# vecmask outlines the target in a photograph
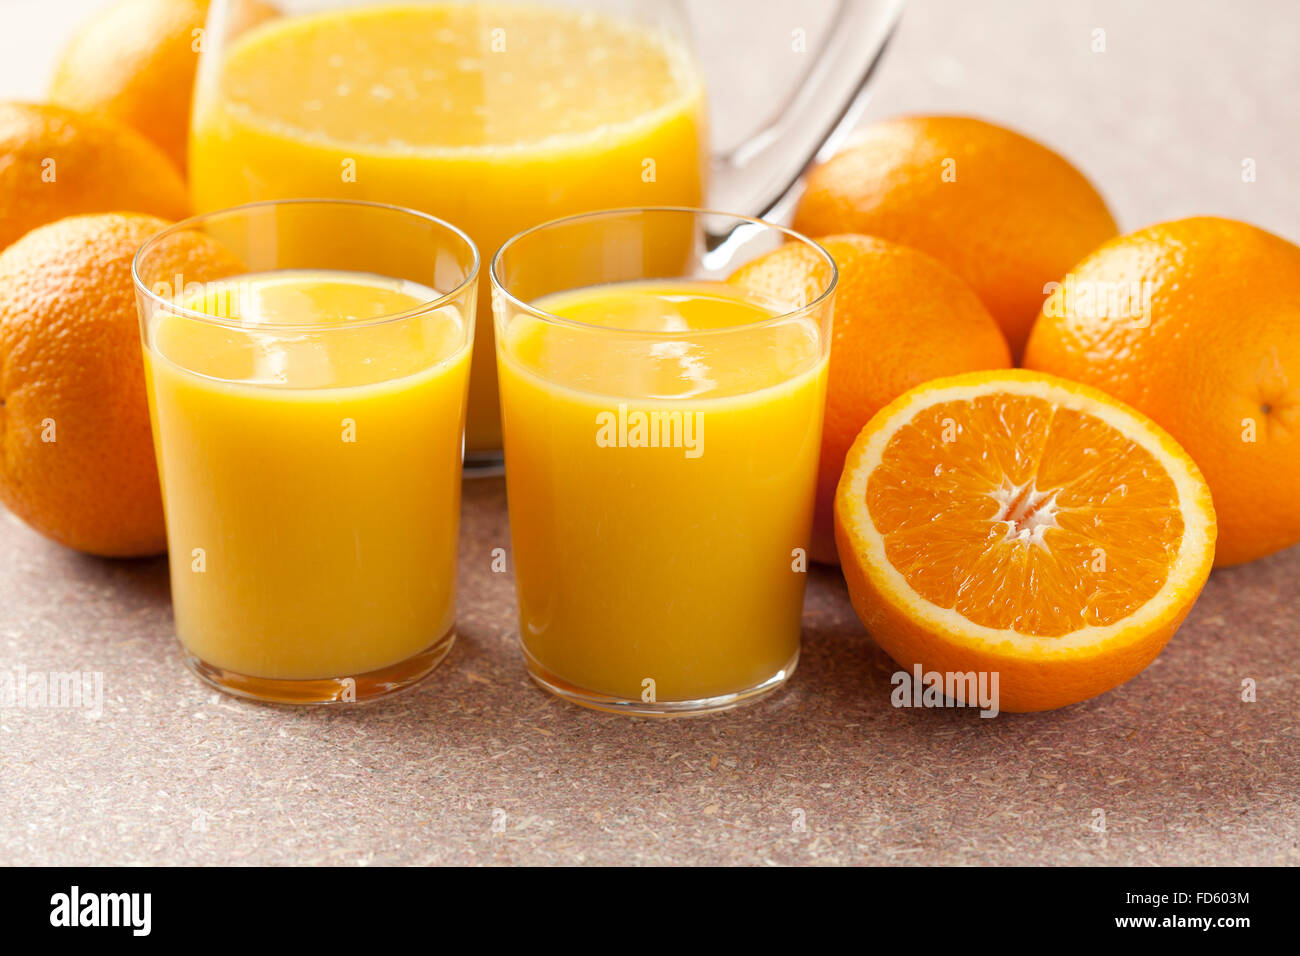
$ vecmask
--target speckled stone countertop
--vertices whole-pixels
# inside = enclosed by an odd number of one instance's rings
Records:
[[[492,548],[508,546],[503,484],[491,478],[465,486],[458,646],[434,676],[408,693],[369,707],[299,710],[249,704],[209,690],[186,672],[172,634],[165,561],[111,562],[83,557],[52,545],[0,511],[0,670],[99,672],[103,680],[103,715],[29,707],[0,711],[0,861],[17,864],[190,863],[1005,863],[1232,864],[1300,862],[1300,750],[1296,704],[1300,662],[1300,547],[1245,567],[1216,571],[1187,622],[1154,666],[1118,690],[1059,712],[981,720],[973,711],[892,709],[889,699],[892,664],[857,623],[838,574],[819,568],[811,574],[802,664],[784,692],[727,715],[667,722],[625,719],[561,704],[527,681],[515,642],[513,581],[490,570]],[[1101,186],[1125,228],[1203,211],[1237,216],[1300,239],[1300,131],[1285,99],[1300,83],[1298,20],[1280,3],[959,3],[912,2],[880,76],[871,117],[912,110],[974,111],[1032,132],[1076,161]],[[795,4],[775,4],[762,26],[788,34]],[[1240,180],[1244,158],[1256,160],[1257,182]],[[1105,29],[1107,53],[1090,52],[1095,29]],[[1256,682],[1256,702],[1241,700],[1245,679]]]
[[[524,674],[513,632],[514,600],[510,576],[490,573],[491,549],[507,539],[502,481],[493,478],[466,486],[459,645],[434,676],[405,694],[369,707],[302,710],[248,704],[202,687],[184,668],[170,630],[165,561],[107,562],[72,554],[4,518],[0,568],[0,661],[12,668],[103,671],[105,708],[99,720],[69,710],[10,710],[0,718],[0,858],[16,863],[482,863],[1121,862],[1128,863],[1300,862],[1300,803],[1295,704],[1300,550],[1214,576],[1188,622],[1153,667],[1115,692],[1060,712],[981,719],[973,711],[893,709],[888,701],[894,664],[863,633],[836,574],[814,571],[807,608],[803,661],[786,691],[729,715],[667,722],[629,719],[568,706],[535,688]],[[1240,701],[1241,681],[1257,680],[1257,703]],[[1097,809],[1105,812],[1106,834],[1092,830]]]

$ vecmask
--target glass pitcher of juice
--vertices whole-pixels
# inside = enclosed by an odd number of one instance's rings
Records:
[[[865,100],[865,84],[891,30],[902,0],[846,0],[838,5],[819,49],[803,49],[808,11],[805,3],[773,4],[786,12],[761,28],[800,61],[802,82],[761,129],[720,154],[709,151],[706,86],[695,50],[706,53],[710,43],[695,43],[683,0],[587,0],[583,2],[451,2],[440,0],[213,0],[203,41],[191,123],[189,174],[196,211],[207,212],[257,200],[312,197],[378,201],[420,210],[460,225],[487,257],[510,236],[545,220],[602,208],[707,205],[753,215],[773,215],[806,164],[850,128]],[[501,430],[489,295],[481,295],[471,374],[466,434],[467,465],[489,467],[500,462]],[[742,93],[768,68],[764,48],[744,72],[726,78]],[[753,14],[749,0],[727,0],[737,18]]]

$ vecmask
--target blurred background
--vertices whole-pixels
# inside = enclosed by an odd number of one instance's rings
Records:
[[[862,121],[917,111],[971,113],[1018,128],[1066,155],[1098,186],[1125,231],[1162,219],[1209,213],[1245,219],[1295,240],[1300,239],[1300,119],[1293,100],[1300,83],[1300,9],[1293,0],[1052,0],[907,0],[899,28],[874,79],[874,94]],[[805,70],[823,40],[836,0],[688,0],[713,98],[713,136],[722,145],[734,143],[775,109],[792,78]],[[0,0],[0,99],[44,99],[52,61],[70,31],[103,0]],[[806,31],[808,54],[791,52],[793,30]],[[1256,182],[1242,182],[1242,163],[1254,159]]]

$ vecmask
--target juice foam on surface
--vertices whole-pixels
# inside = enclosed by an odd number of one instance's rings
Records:
[[[451,358],[464,342],[464,320],[453,305],[418,313],[423,304],[438,299],[439,293],[416,283],[372,274],[306,270],[281,270],[244,275],[206,284],[202,292],[183,302],[185,309],[239,323],[238,329],[163,314],[153,334],[153,345],[161,356],[187,371],[222,381],[301,388],[345,387],[385,381],[420,372]]]
[[[398,152],[512,147],[608,134],[610,127],[640,122],[658,110],[700,94],[699,81],[684,52],[662,35],[608,16],[521,4],[397,4],[323,13],[272,21],[236,40],[224,64],[220,92],[227,109],[299,137]]]
[[[553,294],[532,302],[533,308],[579,324],[570,326],[523,313],[512,321],[505,349],[508,359],[527,371],[578,390],[641,399],[709,399],[740,395],[781,384],[819,364],[819,328],[810,317],[781,318],[790,305],[761,298],[727,283],[699,280],[656,280],[609,284]],[[753,325],[746,333],[725,331]]]

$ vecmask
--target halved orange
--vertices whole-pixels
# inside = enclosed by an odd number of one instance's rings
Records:
[[[854,607],[875,641],[900,665],[942,673],[997,672],[1002,710],[1033,711],[1060,707],[1098,695],[1134,677],[1158,655],[1193,605],[1211,569],[1217,527],[1208,486],[1193,461],[1171,437],[1146,417],[1093,388],[1040,373],[1012,370],[963,374],[930,382],[905,393],[871,419],[849,450],[835,499],[836,543]]]

